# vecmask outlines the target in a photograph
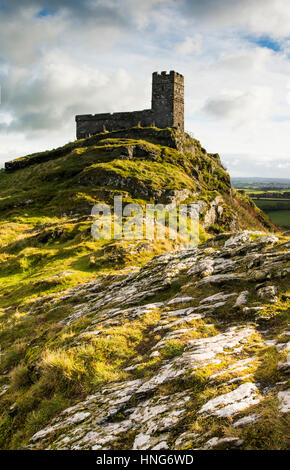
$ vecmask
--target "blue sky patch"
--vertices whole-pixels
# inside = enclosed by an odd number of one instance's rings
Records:
[[[40,10],[37,15],[37,17],[41,18],[44,17],[52,15],[54,15],[56,11],[56,9],[47,8],[43,8],[45,9]]]
[[[275,52],[280,52],[282,48],[280,43],[277,41],[268,36],[263,36],[257,37],[251,36],[247,36],[246,38],[247,40],[260,46],[261,47],[267,48],[274,51]]]

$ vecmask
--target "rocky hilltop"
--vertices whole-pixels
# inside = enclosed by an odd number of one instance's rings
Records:
[[[53,213],[59,217],[89,214],[94,203],[102,201],[111,203],[114,195],[122,195],[125,202],[139,201],[161,203],[199,202],[201,223],[204,228],[211,233],[247,228],[273,230],[274,226],[249,198],[237,192],[232,188],[229,175],[221,162],[219,155],[207,153],[198,140],[172,129],[135,128],[98,134],[86,139],[81,139],[54,150],[31,155],[13,160],[5,164],[5,172],[0,173],[2,190],[1,210],[30,206],[42,210],[41,204],[46,206],[46,214]]]
[[[0,332],[1,352],[0,375],[0,448],[5,449],[203,449],[209,448],[285,449],[289,396],[287,385],[289,362],[287,355],[289,304],[289,237],[272,232],[276,229],[250,199],[234,190],[217,154],[208,154],[195,139],[170,129],[137,128],[101,134],[68,144],[62,148],[10,161],[0,173],[0,277]],[[114,195],[122,195],[124,202],[161,202],[165,204],[198,202],[200,215],[200,245],[196,248],[184,249],[175,241],[94,240],[91,236],[91,208],[98,202],[113,203]]]

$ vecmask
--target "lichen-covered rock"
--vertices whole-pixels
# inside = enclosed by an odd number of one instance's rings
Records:
[[[240,233],[231,237],[226,241],[224,246],[227,248],[233,248],[240,247],[242,244],[249,243],[251,239],[250,234],[252,233],[248,231],[244,231]]]
[[[224,210],[222,203],[224,202],[222,197],[221,196],[217,196],[210,204],[210,206],[204,217],[204,227],[207,228],[219,222],[219,219],[221,219],[223,214]]]
[[[234,307],[240,307],[244,306],[247,302],[249,294],[249,291],[245,290],[247,291],[242,291],[237,298],[236,301],[234,305]]]
[[[214,437],[205,443],[204,448],[207,449],[211,449],[220,446],[226,446],[227,449],[240,446],[243,444],[243,440],[240,439],[235,437],[228,437],[222,438]]]
[[[277,296],[278,292],[278,290],[277,286],[264,286],[266,287],[262,287],[257,290],[257,294],[259,298],[268,300],[272,302],[276,302],[278,300]]]
[[[236,428],[242,427],[256,423],[259,420],[260,416],[255,414],[251,414],[253,415],[246,416],[242,418],[241,418],[235,422],[234,422],[233,426]]]
[[[285,390],[287,391],[282,391],[278,393],[278,397],[279,401],[280,404],[279,409],[281,413],[286,413],[290,411],[290,390]]]
[[[258,390],[255,384],[248,382],[241,385],[236,389],[223,395],[221,395],[213,399],[208,402],[201,408],[199,412],[200,414],[205,413],[209,415],[214,415],[222,417],[228,417],[253,405],[259,403],[260,399]]]

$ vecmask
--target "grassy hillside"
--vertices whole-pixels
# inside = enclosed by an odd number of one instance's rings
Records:
[[[176,146],[175,130],[133,129],[128,131],[100,135],[68,144],[62,148],[26,157],[0,172],[0,340],[1,346],[0,381],[0,396],[2,415],[0,427],[0,448],[20,448],[30,436],[48,422],[55,414],[104,382],[119,379],[124,375],[120,366],[136,353],[136,347],[142,350],[147,331],[156,320],[154,311],[135,323],[133,329],[121,326],[120,331],[91,345],[87,345],[75,354],[76,344],[70,339],[86,329],[88,319],[81,317],[67,328],[61,322],[73,311],[73,302],[58,304],[58,297],[70,289],[75,289],[76,300],[82,295],[81,285],[92,282],[92,289],[100,281],[103,289],[115,279],[122,280],[125,275],[138,269],[158,254],[178,248],[178,241],[131,242],[127,240],[96,241],[91,236],[91,208],[98,202],[113,203],[114,195],[122,195],[124,203],[137,202],[144,205],[148,202],[170,203],[172,194],[177,195],[188,189],[184,203],[204,201],[201,217],[200,238],[202,242],[212,235],[239,228],[266,231],[276,229],[247,196],[236,193],[231,186],[229,175],[221,165],[218,155],[207,154],[198,141],[187,136]],[[53,297],[55,304],[53,309],[46,307]],[[62,351],[68,344],[70,349],[65,356]],[[222,208],[216,216],[215,206]],[[214,207],[217,196],[221,198]],[[178,290],[178,284],[172,288]]]

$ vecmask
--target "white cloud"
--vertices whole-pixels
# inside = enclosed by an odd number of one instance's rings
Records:
[[[186,36],[184,40],[179,44],[175,47],[175,53],[184,56],[189,55],[193,53],[196,54],[200,54],[202,50],[202,38],[201,34],[197,34],[193,36]]]
[[[218,96],[209,99],[204,107],[205,112],[219,119],[230,119],[232,123],[238,123],[240,124],[265,120],[270,117],[272,105],[272,91],[270,87],[261,87],[256,86],[244,93],[232,89],[231,91],[225,91]]]
[[[290,35],[290,3],[284,0],[201,0],[184,0],[187,14],[191,14],[196,21],[202,21],[213,26],[215,28],[238,28],[249,31],[255,34],[268,34],[278,38],[286,37]]]
[[[76,114],[100,112],[104,111],[111,112],[117,107],[121,111],[134,105],[138,99],[138,90],[130,74],[125,69],[119,68],[111,76],[98,69],[88,65],[79,66],[78,62],[57,50],[49,52],[41,62],[41,70],[32,77],[27,69],[16,67],[11,71],[4,84],[3,107],[13,108],[13,118],[7,130],[23,132],[40,131],[59,128],[65,129],[69,121]]]

